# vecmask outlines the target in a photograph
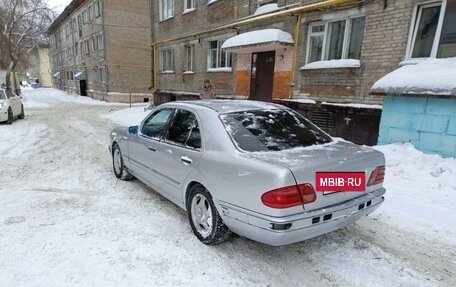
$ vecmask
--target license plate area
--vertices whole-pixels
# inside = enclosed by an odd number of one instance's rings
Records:
[[[323,195],[329,195],[338,193],[342,193],[342,191],[322,191]]]
[[[365,172],[317,172],[315,178],[316,188],[315,188],[317,192],[323,192],[324,195],[340,192],[362,192],[366,191],[366,179]]]

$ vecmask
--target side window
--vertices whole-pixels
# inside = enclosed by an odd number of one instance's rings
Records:
[[[142,125],[141,133],[146,136],[153,138],[158,138],[163,135],[164,130],[167,123],[171,115],[172,115],[173,109],[167,108],[160,110],[151,115],[144,123],[143,127]]]
[[[12,91],[8,90],[5,90],[7,97],[8,98],[14,98],[15,96],[15,95]]]
[[[174,119],[170,127],[166,136],[165,140],[187,147],[197,149],[201,149],[201,138],[199,129],[198,122],[194,114],[188,111],[183,110],[179,110]]]
[[[6,98],[4,91],[0,90],[0,100],[5,100]]]

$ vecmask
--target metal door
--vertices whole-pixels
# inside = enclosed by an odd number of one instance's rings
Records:
[[[252,56],[251,80],[250,99],[253,100],[264,101],[271,102],[273,98],[273,83],[274,77],[275,55],[275,51],[265,52],[253,53]]]

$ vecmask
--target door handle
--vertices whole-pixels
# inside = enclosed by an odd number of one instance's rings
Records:
[[[150,146],[147,147],[147,148],[152,151],[155,152],[156,150],[154,147]]]
[[[183,156],[180,158],[181,160],[184,164],[185,165],[190,165],[192,164],[192,160],[188,157],[187,156]]]

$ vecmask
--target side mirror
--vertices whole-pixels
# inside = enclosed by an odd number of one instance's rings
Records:
[[[136,135],[138,134],[138,126],[130,126],[128,129],[129,134]]]

